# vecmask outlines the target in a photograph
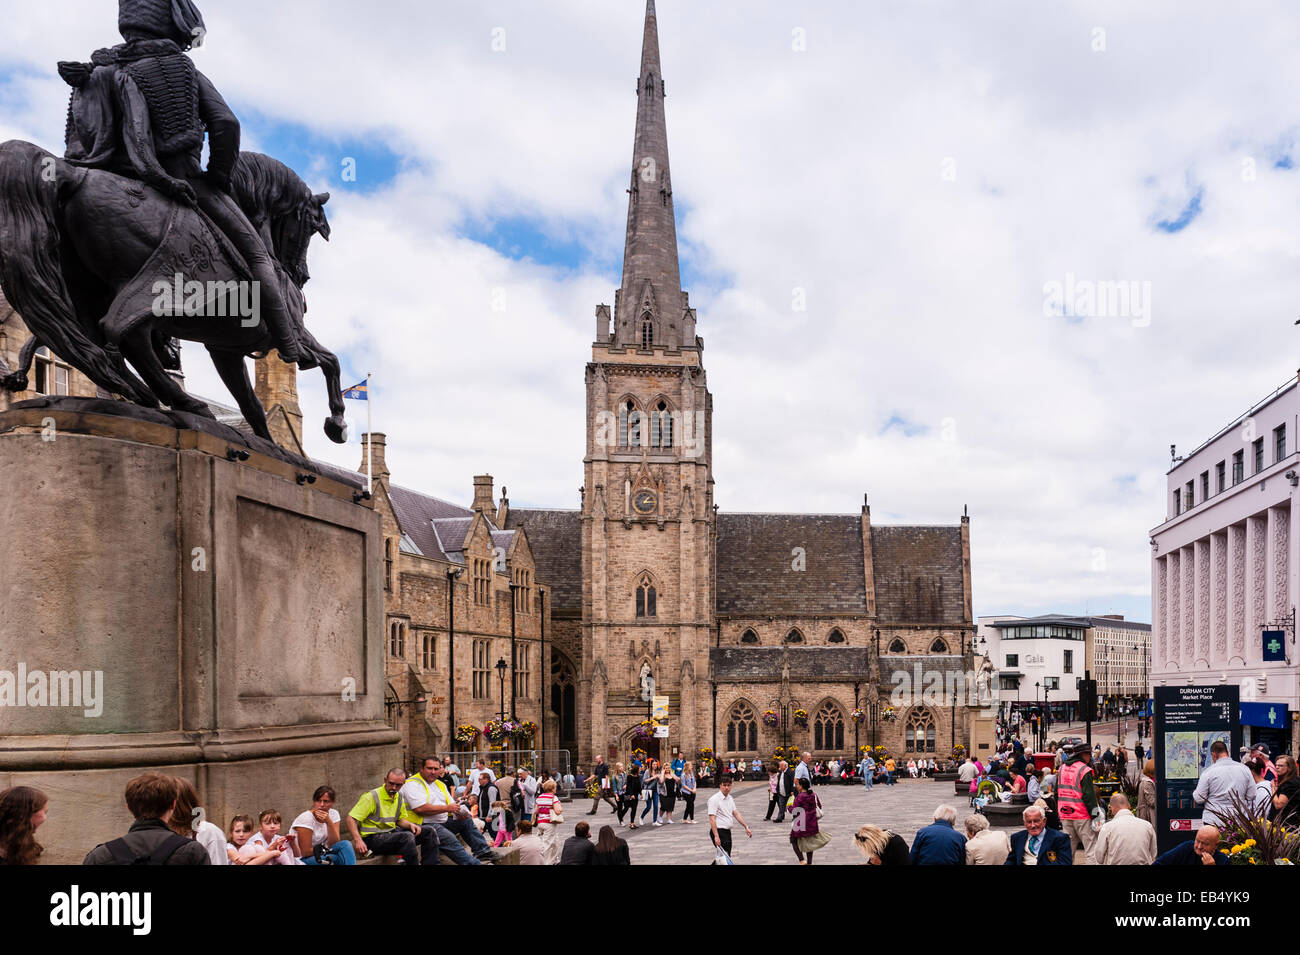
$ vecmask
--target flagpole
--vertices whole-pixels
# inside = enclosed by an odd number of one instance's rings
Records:
[[[367,492],[373,494],[372,448],[373,444],[373,434],[371,422],[371,413],[372,397],[370,384],[372,375],[368,371],[366,381],[367,427]]]

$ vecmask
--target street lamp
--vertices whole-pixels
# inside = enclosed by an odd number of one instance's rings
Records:
[[[495,666],[499,676],[500,683],[501,705],[501,721],[505,722],[504,682],[507,665],[504,659],[500,658]]]
[[[1035,745],[1036,751],[1042,748],[1041,744],[1043,720],[1041,681],[1036,681],[1034,685],[1035,687],[1037,704],[1038,704],[1036,741]]]

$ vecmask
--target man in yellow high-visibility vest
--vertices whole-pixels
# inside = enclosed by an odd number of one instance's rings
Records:
[[[445,853],[458,865],[477,865],[481,862],[468,852],[452,829],[460,827],[453,820],[463,820],[477,839],[477,843],[471,842],[472,847],[480,848],[489,861],[492,857],[491,849],[478,832],[467,809],[455,801],[441,780],[443,770],[441,760],[436,757],[426,757],[421,764],[421,770],[409,778],[402,788],[403,817],[421,828],[416,839],[421,847],[422,865],[439,865],[441,853]]]
[[[372,852],[381,855],[400,855],[405,865],[419,865],[417,843],[420,827],[403,817],[404,803],[400,791],[406,779],[405,772],[400,769],[391,769],[387,775],[383,785],[362,795],[347,817],[348,830],[356,853],[360,857]]]

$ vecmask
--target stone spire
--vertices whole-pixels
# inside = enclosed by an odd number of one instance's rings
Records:
[[[645,340],[648,320],[653,346],[673,348],[695,345],[693,316],[686,315],[686,297],[681,289],[664,108],[664,86],[661,68],[654,0],[647,0],[640,74],[637,85],[638,102],[622,282],[622,286],[616,298],[614,340],[615,345],[641,347]]]

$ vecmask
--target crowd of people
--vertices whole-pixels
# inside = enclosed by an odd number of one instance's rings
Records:
[[[276,808],[234,815],[225,830],[209,820],[191,781],[152,771],[129,780],[123,798],[134,821],[123,836],[95,847],[84,858],[85,865],[352,865],[367,857],[390,857],[407,865],[438,865],[446,858],[457,865],[494,864],[501,848],[517,847],[519,864],[630,864],[630,851],[609,825],[602,828],[594,844],[589,842],[590,826],[581,822],[562,848],[556,831],[564,816],[555,773],[542,772],[537,779],[526,766],[500,777],[481,759],[464,774],[452,759],[430,756],[410,775],[400,769],[390,770],[378,786],[361,794],[345,817],[336,809],[336,789],[324,784],[314,791],[309,807],[296,814],[285,830],[285,816]],[[18,786],[0,792],[0,865],[36,865],[45,851],[37,836],[49,813],[49,796],[34,787]],[[688,768],[679,779],[689,789],[688,812],[695,792]],[[671,821],[673,796],[662,803]]]

